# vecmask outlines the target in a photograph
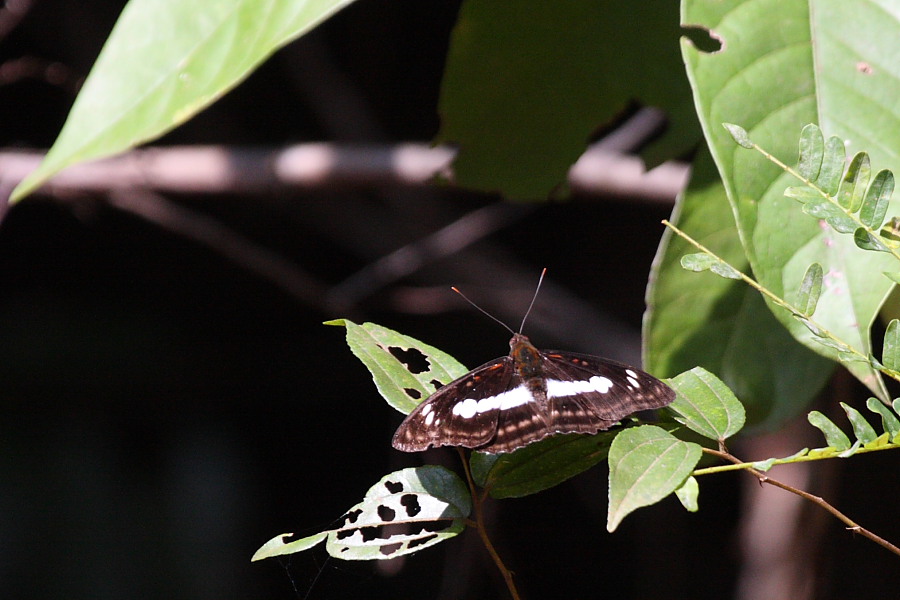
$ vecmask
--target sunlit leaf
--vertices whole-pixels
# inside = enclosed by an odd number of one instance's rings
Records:
[[[624,430],[614,440],[609,452],[609,499],[607,529],[611,532],[615,530],[624,517],[638,508],[655,503],[664,498],[681,486],[699,461],[702,451],[699,445],[679,440],[664,430],[655,426],[645,425]]]

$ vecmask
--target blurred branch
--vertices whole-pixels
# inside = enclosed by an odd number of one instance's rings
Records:
[[[312,189],[329,187],[416,186],[430,185],[438,176],[453,181],[450,166],[456,151],[444,146],[432,147],[421,142],[392,145],[340,145],[325,143],[306,143],[282,149],[216,147],[212,146],[153,148],[133,151],[114,158],[74,166],[60,173],[41,189],[46,193],[79,191],[100,192],[137,187],[166,192],[194,193],[266,193],[274,187]],[[687,182],[688,166],[681,163],[665,163],[647,172],[640,158],[608,151],[593,145],[570,170],[568,182],[572,190],[582,194],[631,197],[653,202],[672,203]],[[38,166],[43,157],[41,152],[0,151],[0,175],[5,180],[19,181]]]

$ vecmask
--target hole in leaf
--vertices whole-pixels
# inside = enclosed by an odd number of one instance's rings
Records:
[[[418,539],[414,539],[410,541],[408,547],[411,549],[423,545],[436,538],[437,538],[437,534],[432,534]]]
[[[377,508],[377,513],[380,518],[384,521],[392,521],[396,515],[396,511],[387,506],[383,505],[379,505]]]
[[[341,528],[350,523],[356,523],[357,518],[364,512],[360,509],[350,511],[341,517],[338,522],[337,528]]]
[[[421,392],[413,388],[404,388],[404,392],[410,397],[414,399],[418,399],[422,397],[422,396]]]
[[[443,387],[443,383],[435,379],[432,379],[429,383],[433,386],[436,391],[442,387]]]
[[[414,347],[407,350],[394,346],[392,346],[387,349],[397,360],[404,364],[409,372],[415,375],[422,373],[430,369],[430,365],[426,356]]]
[[[394,553],[402,547],[402,543],[393,543],[395,544],[390,544],[380,547],[380,551],[383,555],[388,556]]]
[[[352,536],[355,533],[356,529],[349,529],[345,530],[339,531],[336,534],[337,539],[345,539]]]
[[[407,515],[410,517],[414,517],[421,511],[421,507],[415,494],[407,494],[401,497],[400,502],[406,509]]]
[[[700,51],[706,53],[715,53],[724,50],[725,46],[725,40],[717,33],[713,30],[700,26],[694,25],[692,26],[685,26],[681,27],[681,33],[690,40],[693,45]]]
[[[385,486],[389,492],[394,494],[402,492],[404,489],[402,482],[396,482],[386,481]]]

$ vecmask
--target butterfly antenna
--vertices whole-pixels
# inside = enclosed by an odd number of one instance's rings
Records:
[[[495,321],[508,330],[510,333],[515,334],[515,332],[505,323],[479,306],[462,293],[459,289],[455,287],[451,287],[452,290],[458,294],[471,305],[479,311],[491,319]]]
[[[523,318],[519,330],[519,334],[523,331],[525,323],[534,305],[540,289],[542,283],[547,270],[546,266],[542,271],[536,289],[530,304]]]

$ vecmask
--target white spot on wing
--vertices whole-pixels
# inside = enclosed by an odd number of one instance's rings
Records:
[[[434,413],[429,410],[427,412],[424,408],[423,410],[423,414],[426,414],[425,418],[425,422],[426,426],[430,426],[431,425],[434,418]]]
[[[639,389],[640,385],[638,381],[631,375],[629,375],[627,379],[628,379],[629,384],[634,388]]]
[[[496,395],[482,399],[477,401],[469,397],[453,406],[452,413],[465,419],[471,418],[478,414],[484,413],[493,410],[505,410],[526,404],[535,400],[534,399],[529,389],[523,385],[519,386]]]
[[[626,369],[626,375],[629,377],[633,378],[637,378],[637,374],[634,370],[630,369]]]
[[[549,398],[570,396],[582,393],[592,392],[607,393],[611,388],[613,383],[610,379],[600,376],[594,376],[587,380],[571,381],[551,380],[547,380],[547,394]]]

